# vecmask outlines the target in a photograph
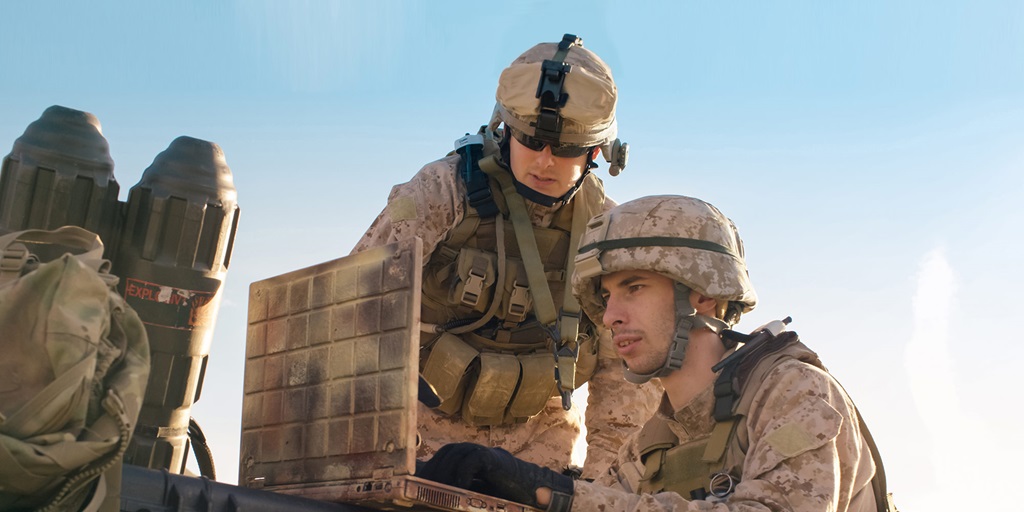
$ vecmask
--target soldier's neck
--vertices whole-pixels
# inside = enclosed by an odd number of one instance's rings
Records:
[[[695,330],[690,332],[690,338],[688,347],[680,369],[661,379],[667,395],[674,410],[678,410],[690,403],[693,399],[715,381],[717,374],[710,369],[724,356],[725,349],[718,335],[706,329]]]

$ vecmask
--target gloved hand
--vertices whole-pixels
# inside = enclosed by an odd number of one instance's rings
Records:
[[[418,399],[419,401],[428,407],[433,408],[437,408],[441,403],[440,397],[436,393],[436,391],[432,385],[421,375],[419,376]]]
[[[551,500],[547,507],[548,512],[564,512],[570,509],[573,493],[573,479],[543,467],[520,460],[501,448],[490,448],[470,443],[457,443],[444,446],[415,473],[423,478],[540,508],[536,496],[537,489],[543,487],[551,489]]]

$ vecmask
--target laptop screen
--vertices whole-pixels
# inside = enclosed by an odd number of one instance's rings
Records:
[[[300,490],[360,479],[412,474],[415,467],[421,260],[421,244],[418,239],[373,249],[253,283],[250,287],[240,458],[240,485],[303,494]]]

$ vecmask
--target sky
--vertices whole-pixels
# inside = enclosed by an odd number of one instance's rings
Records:
[[[221,481],[236,482],[248,283],[346,255],[385,204],[391,186],[408,180],[422,165],[448,153],[455,139],[489,121],[498,74],[514,57],[534,44],[574,33],[611,66],[619,91],[619,136],[631,145],[629,165],[617,178],[598,168],[610,197],[620,202],[649,194],[674,193],[699,197],[716,205],[736,223],[745,242],[749,272],[761,302],[738,326],[743,331],[784,316],[852,395],[882,451],[890,489],[904,510],[1004,509],[1019,507],[1012,495],[1022,448],[1019,368],[1024,361],[1016,302],[1024,285],[1024,206],[1024,4],[1012,1],[715,2],[573,1],[546,2],[308,1],[60,2],[0,2],[0,151],[5,151],[52,104],[97,115],[109,143],[123,200],[156,155],[182,134],[220,144],[234,175],[241,215],[201,398],[192,411],[210,438]]]

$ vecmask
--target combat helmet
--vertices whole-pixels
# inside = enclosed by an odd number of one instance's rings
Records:
[[[699,199],[684,196],[662,195],[641,198],[620,205],[591,219],[581,241],[571,281],[573,292],[588,316],[596,322],[602,322],[605,307],[599,291],[601,275],[623,270],[645,270],[657,272],[675,280],[676,330],[668,358],[662,368],[650,374],[640,375],[626,370],[626,379],[641,384],[653,377],[664,376],[679,368],[685,355],[690,329],[704,326],[718,332],[737,323],[740,315],[753,309],[757,301],[756,294],[750,282],[744,259],[743,245],[734,224],[714,206]],[[726,304],[722,319],[698,315],[688,300],[690,289]]]
[[[617,91],[610,69],[596,54],[583,47],[582,39],[567,33],[559,43],[539,43],[518,57],[501,73],[496,94],[496,104],[490,127],[493,131],[502,121],[508,127],[526,136],[553,146],[598,147],[610,165],[609,172],[614,177],[625,167],[629,146],[617,139],[617,124],[615,115]]]

